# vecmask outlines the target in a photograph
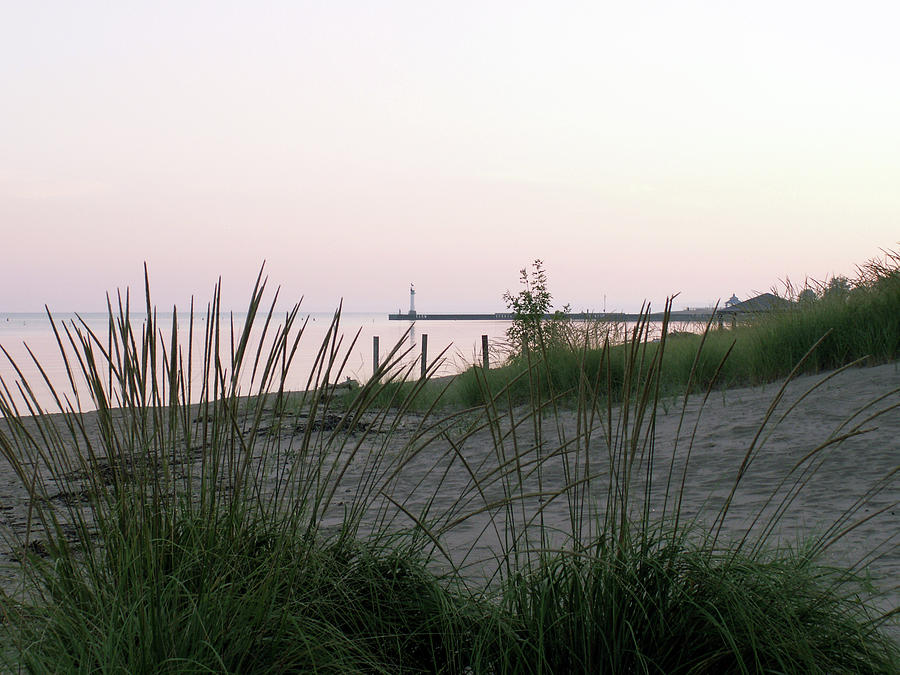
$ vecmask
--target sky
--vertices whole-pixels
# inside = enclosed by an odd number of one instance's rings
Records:
[[[544,261],[555,303],[579,310],[634,310],[678,292],[675,308],[706,305],[812,279],[854,274],[856,264],[900,246],[900,45],[900,5],[894,2],[769,1],[739,2],[399,1],[111,2],[46,0],[5,4],[0,38],[0,312],[103,310],[107,293],[128,287],[140,291],[146,262],[155,303],[186,307],[192,296],[204,305],[221,276],[226,306],[243,307],[261,266],[286,301],[313,311],[392,311],[408,308],[408,284],[415,282],[418,311],[502,311],[504,290],[518,291],[519,270],[538,257]]]

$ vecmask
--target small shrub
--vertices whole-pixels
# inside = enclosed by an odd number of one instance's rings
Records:
[[[514,355],[521,357],[527,352],[537,356],[544,350],[562,344],[566,334],[567,315],[570,309],[568,305],[555,312],[548,318],[551,308],[552,295],[549,290],[546,272],[540,259],[535,259],[530,275],[526,267],[520,271],[521,290],[514,296],[509,290],[504,293],[503,298],[514,317],[512,324],[507,330],[507,338],[514,351]]]

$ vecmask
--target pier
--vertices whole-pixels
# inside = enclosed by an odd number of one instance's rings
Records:
[[[483,313],[420,313],[412,311],[406,313],[394,313],[388,315],[389,320],[406,321],[504,321],[508,322],[515,320],[515,314],[511,312]],[[613,312],[604,313],[586,312],[562,314],[565,319],[574,321],[634,322],[643,318],[652,321],[662,321],[664,316],[663,311],[649,314]],[[707,322],[714,316],[710,311],[698,312],[687,310],[673,311],[669,314],[669,320],[673,322]],[[552,319],[557,315],[551,314],[545,314],[543,318],[547,320]]]
[[[742,302],[733,296],[722,308],[699,308],[671,311],[668,316],[669,322],[686,323],[705,323],[715,319],[722,326],[726,316],[733,326],[738,317],[792,308],[797,305],[793,301],[777,297],[771,293],[764,293]],[[415,308],[415,288],[410,283],[410,307],[408,312],[389,314],[387,319],[397,321],[514,321],[516,317],[514,312],[480,313],[418,313]],[[622,322],[630,323],[645,320],[653,322],[664,321],[665,312],[657,312],[648,314],[616,312],[580,312],[561,314],[562,318],[573,321]],[[550,320],[560,315],[547,313],[543,315],[543,319]]]

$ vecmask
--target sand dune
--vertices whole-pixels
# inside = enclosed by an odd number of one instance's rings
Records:
[[[830,528],[849,510],[854,514],[839,529],[873,515],[828,550],[826,559],[870,573],[882,588],[896,587],[885,596],[885,607],[900,604],[897,582],[900,577],[900,442],[900,363],[801,377],[790,383],[766,426],[760,427],[781,385],[715,391],[704,403],[702,395],[691,396],[682,410],[682,399],[669,398],[660,403],[652,436],[656,459],[651,475],[655,487],[651,504],[655,516],[670,508],[684,472],[683,518],[695,520],[698,536],[709,531],[734,482],[749,447],[755,442],[756,452],[739,484],[721,538],[740,539],[762,511],[760,526],[800,480],[805,485],[793,498],[770,541],[789,545],[835,534]],[[420,513],[429,502],[433,529],[454,561],[474,577],[490,573],[503,534],[492,527],[503,519],[503,510],[495,507],[467,520],[459,517],[504,499],[503,482],[483,479],[477,489],[468,471],[487,477],[501,463],[494,435],[485,429],[468,434],[463,420],[447,429],[447,436],[436,435],[418,452],[407,455],[387,490],[412,513]],[[535,496],[517,501],[512,518],[542,522],[554,542],[562,543],[571,532],[570,503],[563,497],[550,496],[587,470],[597,477],[583,490],[581,527],[589,530],[595,523],[590,514],[603,511],[609,479],[607,436],[625,432],[614,415],[612,429],[598,418],[591,433],[579,432],[577,416],[571,411],[543,420],[542,443],[536,443],[533,420],[527,420],[511,434],[507,423],[500,447],[511,457],[514,445],[523,457],[545,457],[540,477],[526,465],[521,490]],[[29,519],[28,495],[4,458],[0,460],[0,526],[6,535],[23,536]],[[380,447],[408,453],[403,443],[415,438],[416,416],[411,416],[392,435],[373,433],[361,438],[363,459]],[[351,500],[357,484],[373,470],[362,458],[347,471],[325,525],[338,523],[345,500]],[[2,553],[2,584],[8,592],[17,587],[22,573],[9,546]],[[73,496],[60,493],[48,479],[47,495],[60,504]],[[86,427],[98,442],[95,413],[86,414]],[[299,442],[288,428],[283,439],[288,450]],[[664,497],[674,453],[673,489]],[[411,520],[396,510],[397,523],[409,527]],[[803,458],[823,443],[828,446],[804,463]],[[882,482],[880,491],[861,502],[868,490]],[[639,445],[649,438],[645,425]],[[845,436],[845,440],[829,445],[829,440]],[[456,438],[454,450],[446,438]],[[685,470],[688,447],[691,461]],[[635,475],[644,474],[639,463]]]

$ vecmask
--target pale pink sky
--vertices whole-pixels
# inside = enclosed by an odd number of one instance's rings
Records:
[[[555,298],[583,309],[632,309],[680,291],[676,307],[768,290],[781,279],[850,274],[856,264],[900,244],[900,41],[895,37],[900,15],[895,2],[511,2],[334,2],[21,2],[5,6],[0,27],[0,311],[102,309],[106,291],[140,283],[143,262],[148,261],[157,302],[185,306],[192,294],[205,301],[217,276],[224,277],[227,304],[242,306],[261,262],[289,300],[305,294],[307,310],[331,310],[343,296],[348,310],[392,311],[406,306],[408,283],[416,282],[418,310],[493,311],[503,309],[502,292],[517,287],[519,269],[538,256],[545,261]]]

